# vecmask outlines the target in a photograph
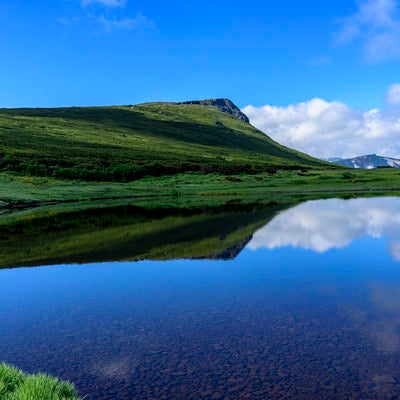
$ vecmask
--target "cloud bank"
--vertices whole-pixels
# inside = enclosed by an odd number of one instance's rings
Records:
[[[341,102],[329,102],[319,98],[315,98],[309,101],[283,107],[267,105],[261,107],[247,106],[241,110],[249,117],[251,123],[273,139],[282,144],[319,158],[340,157],[347,158],[373,153],[389,157],[400,158],[400,84],[394,84],[389,89],[386,95],[387,107],[383,110],[374,109],[367,111],[361,111],[353,109]]]
[[[336,41],[340,44],[344,44],[355,41],[361,41],[365,57],[368,62],[376,63],[389,61],[400,57],[400,18],[397,0],[365,0],[363,1],[358,1],[358,8],[356,12],[340,20],[339,25],[339,29],[336,33]]]

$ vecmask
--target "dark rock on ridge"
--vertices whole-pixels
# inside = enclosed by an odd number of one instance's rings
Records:
[[[253,235],[249,235],[231,246],[225,249],[218,253],[212,254],[202,257],[195,257],[192,259],[225,260],[233,260],[245,247],[250,241],[253,237]]]
[[[219,98],[217,99],[197,100],[187,101],[176,103],[179,104],[192,104],[197,105],[212,106],[217,108],[221,111],[230,114],[243,121],[250,124],[249,118],[230,100],[226,98]]]

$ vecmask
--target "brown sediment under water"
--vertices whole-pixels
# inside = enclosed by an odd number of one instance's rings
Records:
[[[0,270],[0,360],[16,366],[28,372],[45,372],[73,382],[81,395],[93,400],[138,399],[227,400],[250,399],[400,399],[400,201],[397,197],[376,199],[330,200],[307,202],[279,213],[247,240],[243,250],[231,259],[213,259],[93,263]]]

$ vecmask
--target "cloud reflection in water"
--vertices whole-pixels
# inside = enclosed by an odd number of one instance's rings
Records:
[[[279,214],[267,225],[256,232],[247,247],[252,250],[263,248],[273,249],[288,246],[312,250],[321,253],[333,248],[343,248],[357,238],[369,236],[378,238],[386,237],[390,240],[389,251],[396,261],[400,261],[400,197],[382,197],[380,198],[363,198],[347,200],[336,199],[309,201]]]

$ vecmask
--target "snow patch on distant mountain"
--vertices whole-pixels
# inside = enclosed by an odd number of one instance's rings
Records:
[[[328,161],[334,162],[341,165],[354,168],[365,169],[371,169],[381,167],[389,167],[400,168],[400,159],[393,158],[380,156],[375,154],[366,155],[347,159],[333,158],[329,159]]]

